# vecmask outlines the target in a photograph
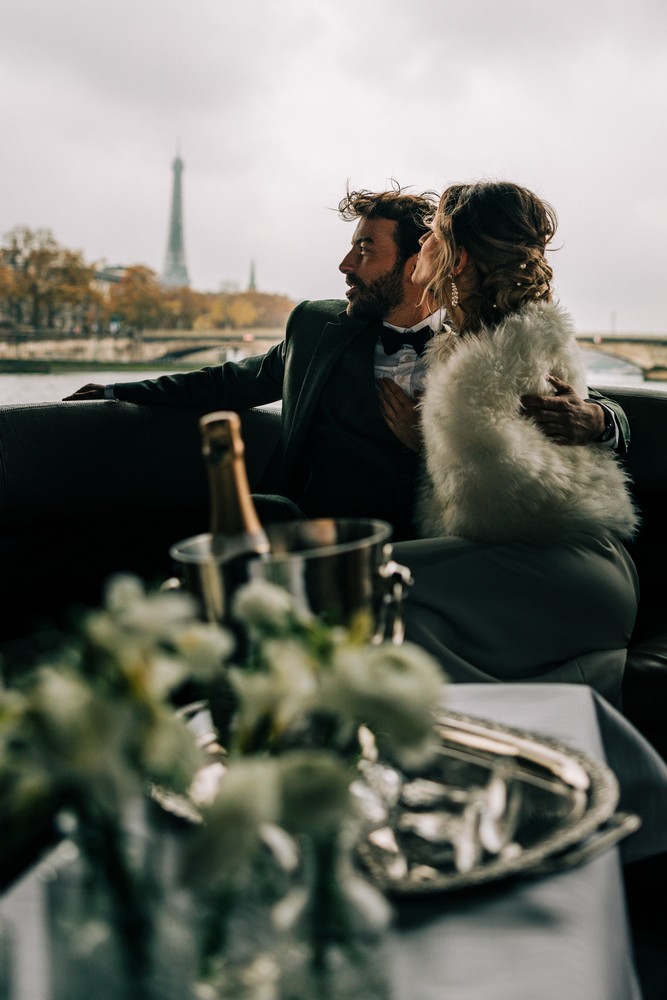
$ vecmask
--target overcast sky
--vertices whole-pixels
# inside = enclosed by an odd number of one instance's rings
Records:
[[[258,288],[299,298],[341,297],[344,285],[337,270],[354,228],[331,211],[349,185],[383,189],[392,177],[417,191],[480,178],[513,179],[534,189],[556,207],[560,220],[554,264],[556,291],[582,331],[667,332],[667,0],[273,0],[3,0],[0,9],[0,184],[0,235],[17,225],[50,228],[61,245],[82,251],[86,260],[162,267],[166,248],[173,159],[178,146],[184,162],[184,222],[186,259],[193,288],[217,291],[225,281],[247,286],[251,259],[255,260]]]

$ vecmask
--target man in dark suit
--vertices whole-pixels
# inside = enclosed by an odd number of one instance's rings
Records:
[[[348,193],[339,206],[341,218],[357,221],[350,250],[339,266],[347,285],[347,304],[340,300],[301,302],[289,317],[284,340],[263,355],[179,375],[106,386],[88,384],[66,399],[116,398],[137,403],[240,410],[282,399],[281,492],[289,500],[286,515],[381,518],[393,524],[395,540],[412,537],[413,496],[419,458],[420,437],[415,406],[421,391],[426,367],[421,355],[425,341],[442,328],[445,318],[411,281],[421,237],[435,208],[435,195],[409,195],[398,188],[377,194],[366,191]],[[584,400],[563,383],[555,382],[556,396],[524,398],[526,413],[549,435],[565,445],[604,439],[623,452],[630,436],[624,413],[614,402],[600,398]]]

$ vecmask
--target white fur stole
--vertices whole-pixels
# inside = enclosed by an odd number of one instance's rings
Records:
[[[546,375],[552,373],[571,385],[583,397],[587,395],[585,370],[569,316],[555,304],[531,304],[504,319],[498,326],[460,337],[444,334],[434,337],[428,349],[429,369],[421,409],[428,475],[420,501],[418,514],[422,536],[455,535],[481,540],[504,541],[530,537],[554,538],[572,530],[611,531],[623,539],[632,536],[638,520],[627,487],[628,478],[609,447],[595,444],[584,446],[558,445],[547,438],[534,423],[520,413],[520,395],[554,393]]]

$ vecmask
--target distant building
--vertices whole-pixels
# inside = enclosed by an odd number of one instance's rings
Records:
[[[257,289],[256,283],[255,266],[255,262],[251,260],[250,267],[250,272],[248,288],[248,292],[255,292]]]
[[[127,271],[126,267],[122,265],[111,265],[101,264],[95,267],[94,274],[94,288],[106,299],[108,296],[111,286],[119,283]]]
[[[190,282],[185,261],[183,229],[182,178],[184,164],[180,156],[176,156],[172,164],[173,182],[169,231],[164,267],[161,279],[162,284],[167,287],[180,287],[189,286]]]

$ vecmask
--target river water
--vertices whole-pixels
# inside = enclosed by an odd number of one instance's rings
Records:
[[[0,374],[0,405],[11,403],[30,403],[58,401],[89,382],[105,384],[120,381],[151,378],[167,373],[173,373],[173,369],[169,372],[157,369],[148,372],[144,369],[134,372],[125,369],[121,371],[112,369],[106,370],[97,370],[91,371],[80,370],[47,374],[36,373]]]
[[[14,374],[0,374],[0,404],[52,402],[60,400],[88,382],[107,383],[157,377],[162,374],[173,373],[173,369],[162,371],[158,369],[148,372],[144,368],[140,371],[114,370],[75,371],[67,373],[42,374],[36,373]],[[667,382],[650,382],[645,384],[641,371],[634,366],[627,363],[606,357],[590,349],[583,349],[588,369],[589,385],[644,385],[667,392]]]

